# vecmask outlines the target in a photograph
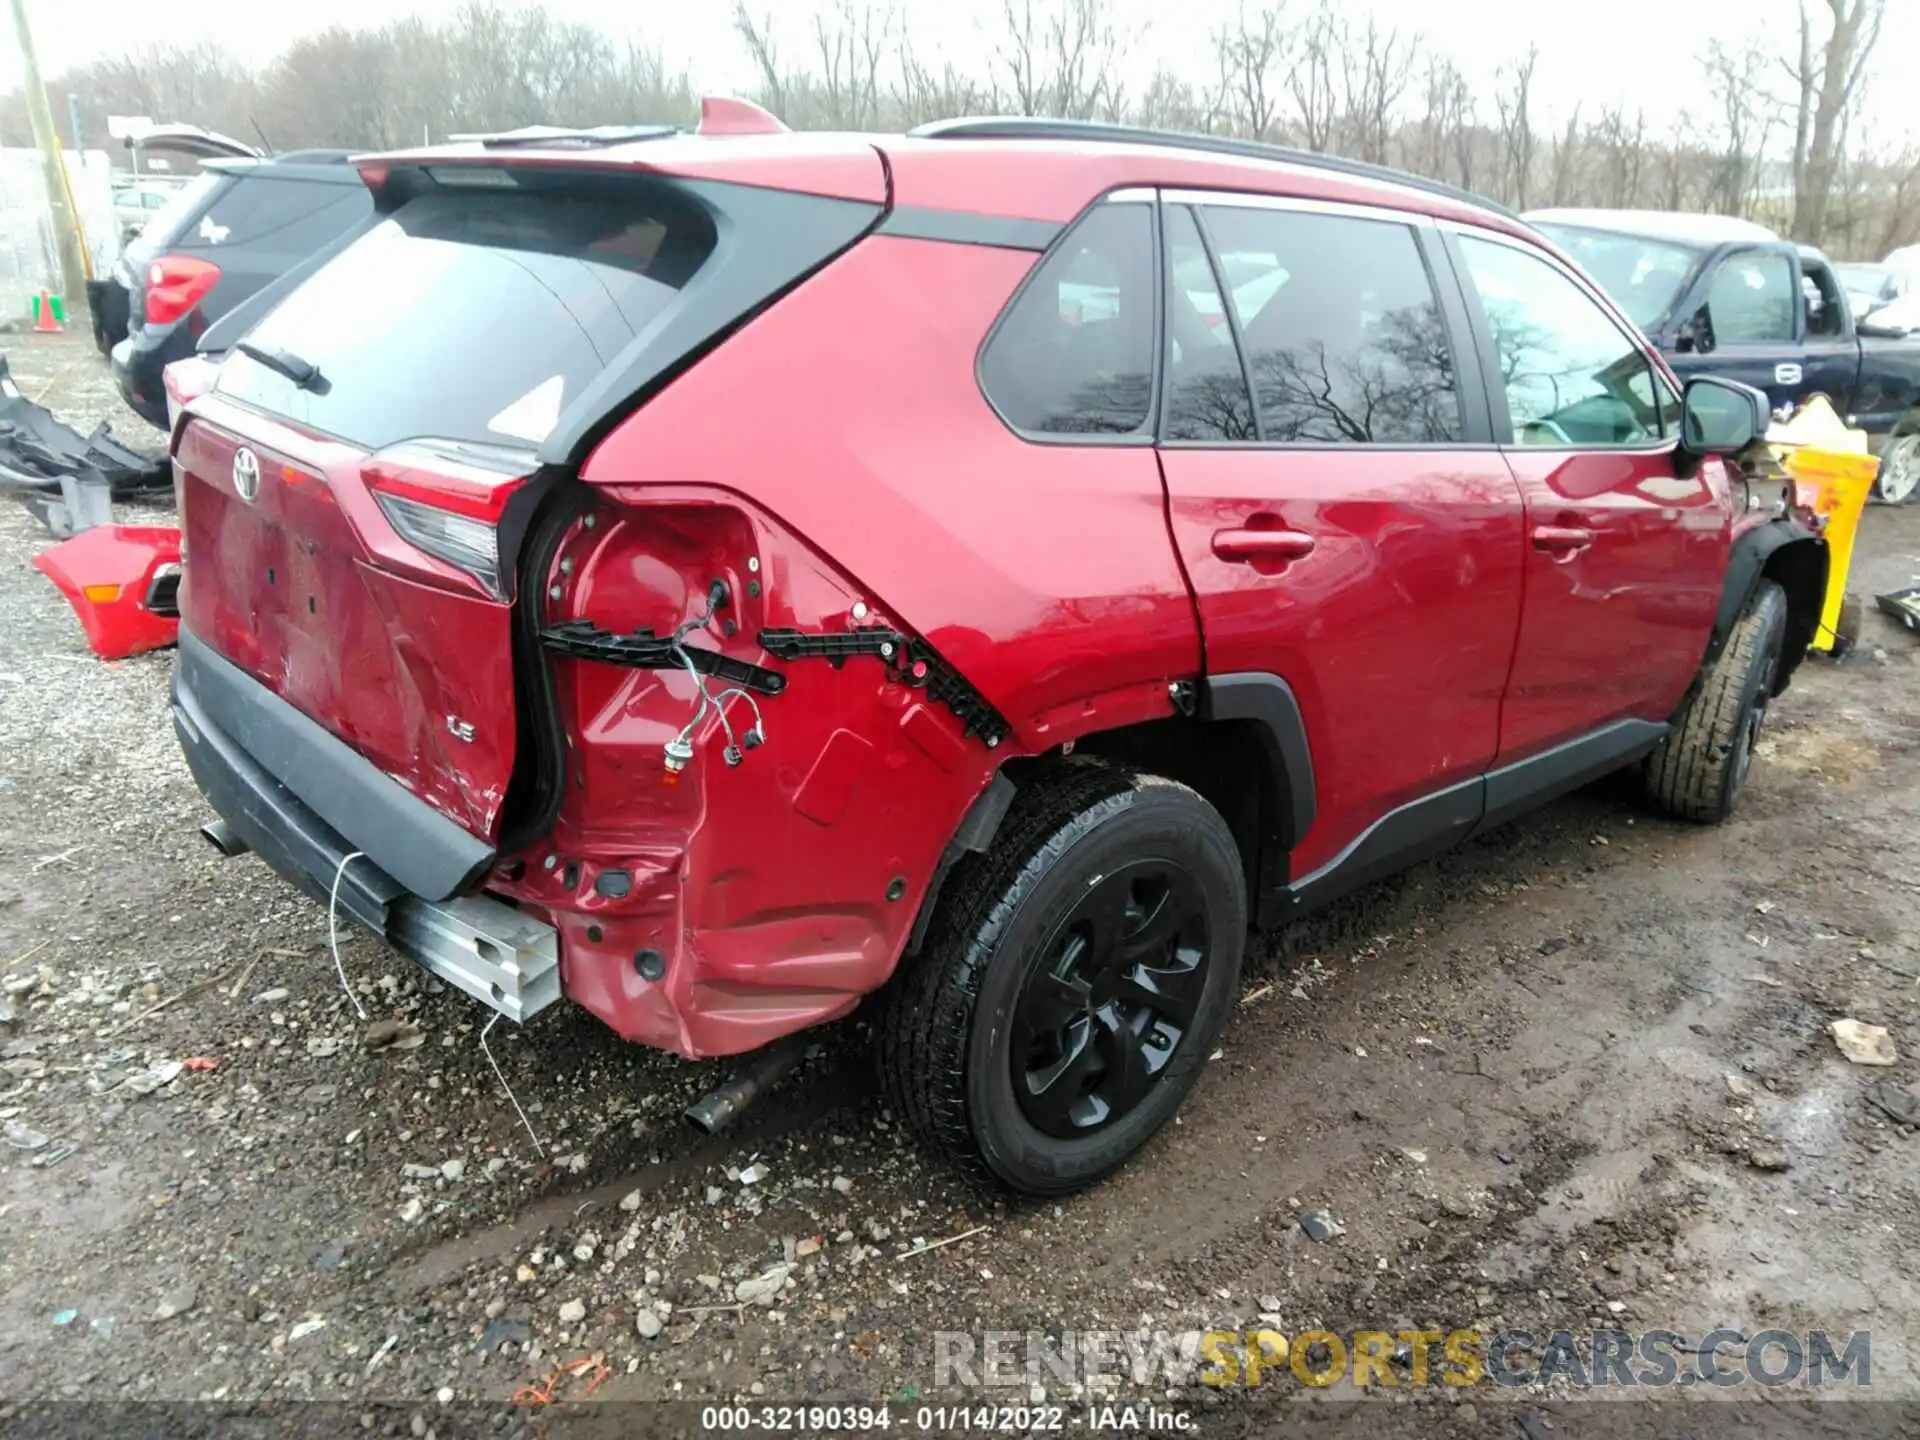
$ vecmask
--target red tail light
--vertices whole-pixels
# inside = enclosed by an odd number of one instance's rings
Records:
[[[391,446],[368,458],[361,472],[394,531],[419,550],[473,577],[494,599],[505,598],[505,583],[499,560],[497,526],[509,500],[535,467],[535,456],[524,450],[447,441],[413,440]]]
[[[220,279],[221,269],[211,262],[187,256],[165,255],[154,260],[149,267],[145,303],[145,320],[150,326],[171,324],[190,312]]]

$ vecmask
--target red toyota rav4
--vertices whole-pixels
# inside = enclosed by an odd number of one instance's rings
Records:
[[[757,1050],[880,996],[878,1060],[893,1106],[975,1177],[1026,1192],[1067,1192],[1121,1164],[1181,1103],[1232,1010],[1246,936],[1612,770],[1637,766],[1655,806],[1697,821],[1726,816],[1746,775],[1759,725],[1813,636],[1826,546],[1735,464],[1768,420],[1756,391],[1706,378],[1679,389],[1659,358],[1583,274],[1507,211],[1409,175],[1231,141],[1042,121],[956,121],[902,137],[789,135],[748,107],[714,104],[701,133],[523,133],[359,162],[377,203],[368,230],[271,307],[178,417],[173,434],[186,543],[175,723],[224,850],[248,849],[474,998],[519,1021],[566,996],[629,1039],[696,1058]]]

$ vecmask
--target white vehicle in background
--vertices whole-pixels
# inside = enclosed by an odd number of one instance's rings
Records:
[[[1832,267],[1846,292],[1849,306],[1856,320],[1864,319],[1914,288],[1903,283],[1900,273],[1884,264],[1867,262],[1837,262]]]
[[[115,221],[124,241],[136,236],[157,213],[182,189],[186,182],[184,177],[180,179],[140,179],[113,189],[113,202]]]

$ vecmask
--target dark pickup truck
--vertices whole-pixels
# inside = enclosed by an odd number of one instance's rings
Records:
[[[1822,393],[1849,422],[1869,433],[1883,461],[1876,489],[1881,499],[1897,503],[1920,491],[1920,338],[1877,326],[1872,317],[1855,324],[1843,285],[1821,252],[1782,240],[1761,225],[1717,216],[1635,211],[1553,210],[1532,212],[1525,218],[1590,273],[1662,350],[1681,379],[1706,372],[1740,380],[1766,391],[1776,408],[1787,408]]]

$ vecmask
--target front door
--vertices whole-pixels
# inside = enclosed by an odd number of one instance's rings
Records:
[[[1673,356],[1674,367],[1680,375],[1713,374],[1740,381],[1765,392],[1776,410],[1798,404],[1810,391],[1800,324],[1804,309],[1797,266],[1785,249],[1755,247],[1730,251],[1717,264],[1709,279],[1705,309],[1713,347]]]
[[[1198,602],[1209,673],[1258,672],[1279,676],[1293,689],[1310,734],[1318,816],[1291,856],[1295,880],[1323,867],[1398,805],[1465,783],[1445,822],[1460,833],[1479,819],[1477,781],[1498,748],[1500,708],[1519,619],[1523,545],[1521,491],[1496,448],[1477,370],[1463,376],[1465,313],[1451,280],[1436,289],[1431,267],[1447,265],[1433,229],[1403,215],[1244,196],[1169,192],[1162,199],[1168,265],[1166,391],[1161,453],[1173,536]]]
[[[1675,709],[1699,667],[1717,606],[1731,523],[1726,470],[1713,461],[1684,476],[1676,462],[1678,396],[1634,334],[1610,314],[1581,281],[1536,250],[1491,234],[1461,233],[1454,242],[1476,317],[1495,357],[1501,384],[1492,396],[1494,424],[1526,503],[1525,604],[1501,729],[1501,761],[1518,760],[1620,721],[1665,722]]]

